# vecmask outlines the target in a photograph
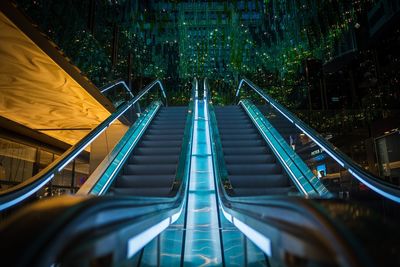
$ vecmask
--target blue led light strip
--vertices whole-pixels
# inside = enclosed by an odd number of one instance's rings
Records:
[[[1,205],[0,206],[0,211],[12,206],[27,198],[36,192],[37,190],[31,190],[16,198],[11,201],[5,203]],[[50,176],[45,179],[37,186],[38,190],[46,184],[48,182],[52,179],[54,178],[54,174],[51,174]]]

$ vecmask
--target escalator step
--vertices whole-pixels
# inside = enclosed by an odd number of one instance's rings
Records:
[[[152,125],[163,125],[168,124],[179,125],[183,125],[185,124],[185,120],[177,119],[171,120],[173,119],[169,120],[161,119],[162,120],[158,119],[155,119],[152,123]]]
[[[176,119],[183,120],[186,116],[187,112],[181,112],[179,113],[158,113],[155,119]]]
[[[261,139],[261,137],[260,135],[256,133],[257,134],[249,134],[243,135],[245,134],[241,134],[233,133],[235,134],[228,133],[230,134],[221,134],[221,138],[224,140],[246,140]]]
[[[242,188],[261,187],[285,187],[290,185],[290,183],[287,176],[283,174],[265,174],[263,175],[230,175],[229,178],[231,183],[234,188],[238,187]]]
[[[232,119],[231,117],[227,118],[229,117],[225,118],[217,118],[218,120],[218,124],[221,128],[222,127],[225,125],[236,124],[237,127],[239,124],[246,123],[250,122],[250,119],[245,117],[241,118],[236,118]]]
[[[183,135],[183,129],[179,128],[180,129],[148,129],[146,132],[146,134],[153,135],[179,135],[179,136]]]
[[[132,174],[139,175],[144,174],[153,175],[166,174],[164,175],[170,174],[174,174],[177,168],[176,164],[153,164],[150,166],[146,164],[147,165],[130,164],[126,164],[124,167],[124,174],[134,175]]]
[[[261,155],[228,155],[224,157],[226,164],[250,164],[269,163],[274,163],[276,160],[274,155],[270,154],[265,154]]]
[[[170,129],[181,128],[183,129],[185,125],[184,123],[176,123],[172,121],[171,122],[162,124],[157,123],[153,123],[150,125],[151,129]]]
[[[115,187],[111,189],[111,194],[119,195],[136,196],[157,197],[166,197],[170,194],[171,190],[171,187],[157,187],[145,188],[141,187],[135,188],[127,188]]]
[[[236,123],[225,124],[221,124],[221,126],[219,126],[223,129],[245,129],[254,128],[254,125],[250,122],[246,122],[248,123],[234,124]]]
[[[239,147],[254,147],[265,146],[265,142],[263,140],[259,139],[257,140],[238,140],[234,141],[228,140],[224,140],[222,141],[222,145],[224,148]]]
[[[153,141],[151,140],[159,141],[163,140],[167,141],[171,141],[173,140],[177,141],[178,140],[182,140],[183,138],[183,131],[182,129],[182,134],[180,135],[173,134],[169,135],[165,134],[166,135],[152,135],[154,134],[145,135],[141,138],[144,140]]]
[[[221,116],[216,116],[218,123],[218,124],[226,122],[244,121],[248,121],[251,119],[246,115],[233,115],[223,116],[219,115]]]
[[[228,129],[220,128],[219,131],[220,134],[258,134],[257,129],[253,128],[245,129],[240,128],[238,129]]]
[[[167,155],[165,156],[174,155],[178,155],[180,152],[181,147],[165,148],[149,148],[139,147],[134,149],[134,155]]]
[[[151,141],[145,140],[139,143],[140,148],[141,147],[181,147],[182,141],[180,140],[171,140],[167,142],[163,141]]]
[[[152,130],[165,130],[178,129],[182,129],[182,132],[185,127],[185,125],[178,125],[166,124],[164,125],[150,125],[149,129]],[[181,133],[183,134],[183,132]]]
[[[177,164],[179,159],[179,155],[158,156],[153,155],[149,156],[133,155],[129,158],[128,164]]]
[[[215,110],[219,132],[220,134],[226,168],[228,172],[228,177],[236,195],[237,196],[272,195],[286,195],[295,189],[291,185],[291,181],[285,173],[280,164],[250,118],[241,106],[232,106],[228,107],[216,108]],[[293,129],[283,128],[284,133],[291,133]]]
[[[184,131],[186,123],[187,107],[177,107],[167,108],[163,107],[158,112],[139,142],[133,151],[124,167],[121,175],[116,180],[114,186],[111,190],[111,194],[122,195],[147,196],[161,197],[168,196],[173,185],[180,155]]]
[[[274,174],[280,174],[282,171],[282,167],[278,164],[274,163],[270,163],[268,164],[251,164],[253,165],[247,164],[226,164],[227,169],[229,174],[232,175],[253,175]]]
[[[116,187],[122,187],[126,188],[133,187],[148,187],[146,188],[155,187],[169,187],[173,184],[175,177],[174,175],[121,175],[116,183]]]
[[[238,196],[249,196],[268,195],[286,195],[291,192],[295,192],[295,188],[293,187],[281,187],[267,188],[263,188],[257,187],[259,188],[234,188],[235,195]]]
[[[247,148],[237,147],[224,147],[223,150],[225,156],[228,155],[261,155],[270,153],[270,149],[265,146],[262,146],[258,147],[251,147]]]

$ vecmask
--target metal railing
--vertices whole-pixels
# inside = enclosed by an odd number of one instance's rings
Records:
[[[248,79],[245,78],[240,81],[235,97],[239,98],[240,91],[245,84],[247,85],[257,93],[277,111],[309,138],[313,141],[336,162],[350,173],[354,177],[363,184],[378,194],[394,201],[400,203],[400,188],[388,183],[366,171],[337,148],[327,141],[313,129],[306,124],[262,90]]]
[[[60,172],[77,156],[98,137],[115,121],[119,118],[129,109],[153,88],[157,85],[159,86],[163,96],[166,99],[165,91],[161,81],[158,79],[148,85],[138,93],[138,95],[123,105],[114,113],[96,127],[93,130],[77,143],[70,148],[48,166],[34,176],[11,188],[0,192],[0,211],[4,210],[19,203],[33,195],[36,192],[54,178],[55,174]]]
[[[118,85],[122,85],[125,90],[130,94],[133,99],[134,95],[130,89],[125,82],[126,81],[120,80],[118,80],[113,82],[109,85],[107,85],[105,86],[100,88],[100,92],[103,93],[104,93],[118,86]]]

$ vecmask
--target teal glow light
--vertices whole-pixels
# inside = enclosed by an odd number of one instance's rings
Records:
[[[211,265],[216,266],[222,265],[222,259],[218,215],[218,211],[214,181],[214,175],[212,161],[210,137],[208,116],[207,101],[202,100],[198,101],[198,91],[195,95],[194,131],[192,151],[189,190],[187,206],[187,215],[185,244],[184,263],[193,266]]]

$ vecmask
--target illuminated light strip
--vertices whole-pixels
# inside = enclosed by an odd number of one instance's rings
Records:
[[[255,244],[267,255],[270,257],[272,256],[271,245],[271,240],[252,228],[243,222],[238,219],[233,217],[233,224]]]
[[[233,216],[226,211],[225,211],[224,207],[222,203],[219,203],[221,209],[224,216],[227,220],[233,224],[249,239],[267,255],[270,257],[272,256],[271,240],[248,225],[242,221]]]
[[[103,93],[116,86],[120,84],[123,84],[126,89],[130,94],[133,98],[134,96],[133,94],[124,81],[120,81],[112,85],[110,85],[110,86],[106,88],[101,90],[100,92]]]
[[[182,214],[184,205],[182,204],[180,209],[178,212],[167,218],[147,229],[139,234],[129,239],[128,241],[127,258],[129,258],[136,254],[138,251],[146,245],[153,239],[157,236],[177,220],[181,215]]]
[[[208,121],[209,119],[208,108],[207,110],[208,104],[206,100],[203,101],[204,109],[204,121]],[[209,137],[209,131],[207,126],[206,128],[206,137],[207,139],[205,140],[210,140]],[[208,123],[207,124],[208,126]]]
[[[166,218],[166,219],[149,228],[137,235],[133,237],[128,240],[127,253],[127,258],[131,258],[134,255],[142,248],[153,239],[163,231],[170,225],[170,218]]]
[[[207,99],[207,95],[206,84],[206,77],[203,81],[203,90],[204,88],[203,98],[206,102]]]
[[[107,129],[109,127],[104,127],[103,129],[89,140],[86,145],[82,147],[73,153],[67,160],[67,161],[58,168],[58,172],[62,172],[60,171],[67,166],[72,160],[88,146],[93,141]]]
[[[146,130],[149,124],[152,120],[153,119],[155,114],[158,109],[156,109],[153,113],[149,119],[144,125],[141,130],[132,143],[127,152],[127,153],[124,154],[123,158],[119,161],[117,165],[114,169],[114,171],[110,174],[109,178],[106,182],[101,189],[98,194],[99,195],[103,194],[108,185],[111,181],[113,179],[111,179],[119,169],[119,168],[121,165],[125,160],[128,155],[130,155],[130,151],[131,151],[134,145],[135,145],[139,138],[140,139],[143,132],[144,131]]]
[[[253,121],[256,126],[257,127],[268,142],[275,152],[276,155],[281,159],[281,163],[286,166],[286,168],[290,173],[293,178],[298,185],[301,190],[304,194],[304,195],[309,196],[309,195],[305,189],[304,190],[303,186],[294,174],[291,169],[286,163],[285,161],[272,143],[268,136],[266,134],[260,127],[257,123],[252,115],[252,114],[249,113],[248,108],[242,103],[242,104],[250,117]]]
[[[282,111],[272,103],[270,104],[277,110],[287,119],[292,123],[294,123],[294,121],[290,118]]]
[[[233,223],[233,216],[226,212],[221,203],[219,203],[223,214],[226,219],[230,222]]]
[[[184,204],[183,203],[182,205],[179,211],[180,212],[178,212],[174,214],[170,217],[171,219],[171,223],[169,224],[172,224],[178,220],[182,213],[183,212]],[[182,202],[184,203],[185,201],[185,200]],[[186,200],[186,195],[185,198]]]
[[[116,120],[126,112],[134,103],[133,103],[129,105],[125,108],[125,109],[110,122],[107,127],[109,126]],[[135,104],[137,102],[136,100]]]
[[[10,201],[5,203],[0,206],[0,211],[5,209],[18,203],[26,198],[30,196],[36,192],[41,188],[48,182],[53,178],[54,178],[54,174],[51,174],[51,175],[38,185],[36,187],[22,195]]]
[[[388,198],[398,203],[400,203],[400,197],[395,196],[388,193],[378,188],[366,181],[353,171],[354,170],[348,169],[349,172],[361,182],[371,189],[372,190],[379,194]]]
[[[195,97],[198,98],[198,82],[196,78],[196,86],[195,93]]]
[[[344,168],[345,167],[344,163],[340,160],[323,145],[319,142],[306,131],[300,126],[299,125],[295,123],[295,126],[301,130],[303,132],[311,139],[321,147],[322,147],[327,154],[328,154],[337,162]]]

